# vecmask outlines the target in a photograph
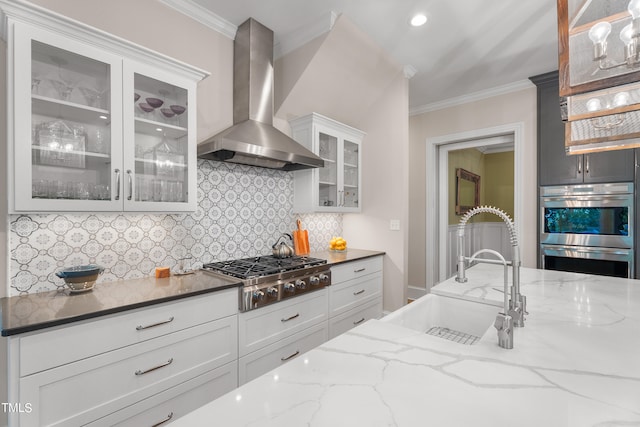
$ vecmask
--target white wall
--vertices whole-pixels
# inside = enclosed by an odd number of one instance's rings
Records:
[[[384,251],[384,309],[390,311],[401,307],[406,301],[406,252],[408,213],[408,171],[407,167],[408,147],[408,80],[404,77],[401,66],[396,63],[367,36],[344,16],[339,16],[330,32],[276,61],[276,75],[285,76],[296,84],[276,86],[276,99],[280,101],[277,116],[288,119],[316,112],[366,132],[362,149],[362,213],[343,215],[343,233],[349,247]],[[401,231],[389,231],[389,222],[393,218],[401,221]]]
[[[521,217],[513,219],[521,224],[522,233],[519,238],[523,266],[536,268],[537,146],[536,137],[537,133],[536,90],[532,83],[531,87],[518,91],[422,114],[411,116],[409,120],[409,226],[412,231],[409,235],[408,286],[424,289],[427,282],[425,267],[427,239],[432,239],[437,236],[426,236],[426,140],[429,138],[523,122],[524,127],[523,134],[524,140],[523,149],[524,169],[514,171],[522,177],[524,204]]]

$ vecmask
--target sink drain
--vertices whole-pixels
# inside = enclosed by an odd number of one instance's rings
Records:
[[[480,338],[480,337],[465,333],[457,331],[444,327],[439,327],[435,326],[426,331],[426,334],[449,340],[458,343],[468,345],[472,345],[476,343]]]

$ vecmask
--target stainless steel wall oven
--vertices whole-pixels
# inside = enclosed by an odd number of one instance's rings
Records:
[[[541,187],[540,216],[540,249],[542,268],[546,269],[579,272],[629,278],[634,277],[634,183],[616,183],[614,184],[601,184]]]

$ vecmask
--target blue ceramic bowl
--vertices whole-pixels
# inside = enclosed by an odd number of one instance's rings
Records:
[[[105,271],[103,267],[97,265],[89,264],[91,265],[86,265],[70,267],[64,269],[56,272],[56,276],[63,279],[68,278],[76,278],[88,276],[97,275]]]

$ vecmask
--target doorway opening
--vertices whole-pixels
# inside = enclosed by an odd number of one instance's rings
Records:
[[[491,206],[501,209],[513,219],[514,213],[514,152],[513,133],[503,136],[478,139],[469,142],[469,144],[457,143],[442,145],[439,150],[439,169],[446,170],[447,181],[439,184],[440,200],[447,199],[447,203],[440,206],[441,229],[446,227],[447,235],[440,243],[441,264],[440,268],[444,270],[444,278],[450,277],[456,273],[457,237],[458,224],[464,213],[476,206]],[[507,261],[511,260],[510,234],[504,222],[497,216],[485,213],[474,216],[468,223],[465,230],[465,254],[470,255],[481,249],[492,249],[504,255]],[[460,148],[462,144],[470,147]]]
[[[523,123],[515,123],[502,126],[477,130],[427,139],[427,175],[426,243],[426,266],[427,293],[431,287],[455,273],[455,267],[451,262],[451,255],[455,253],[455,238],[453,244],[449,244],[451,231],[450,222],[457,222],[450,219],[450,189],[449,182],[451,173],[449,159],[450,153],[458,153],[462,150],[477,149],[481,147],[486,152],[505,149],[513,150],[513,187],[512,212],[508,212],[516,224],[516,232],[520,235],[519,220],[522,210],[522,189],[523,183],[521,177],[522,165]],[[487,243],[487,239],[483,239],[481,235],[492,235],[491,225],[477,227],[473,234],[481,236],[475,239],[477,244],[486,244],[506,255],[510,253],[501,249],[502,239]],[[469,244],[473,244],[473,239],[468,239]],[[488,199],[486,205],[492,202]],[[501,222],[495,224],[500,227]]]

